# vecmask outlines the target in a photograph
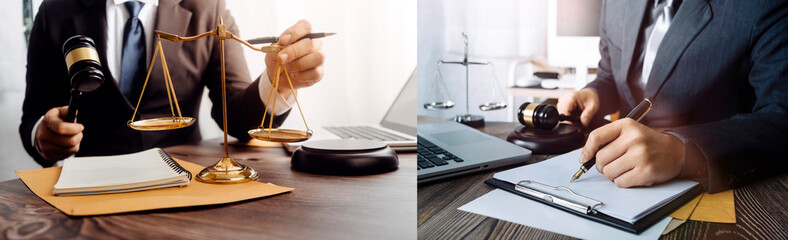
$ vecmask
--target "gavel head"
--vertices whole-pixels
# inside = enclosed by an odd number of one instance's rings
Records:
[[[532,127],[543,129],[552,129],[557,126],[560,120],[561,120],[561,116],[555,106],[546,104],[538,104],[527,102],[521,105],[518,109],[517,114],[518,121],[522,124],[527,126]]]
[[[89,92],[95,90],[100,87],[104,80],[104,75],[102,71],[98,53],[95,46],[95,42],[89,37],[80,35],[76,35],[66,40],[63,46],[63,52],[67,66],[72,88],[81,92]]]

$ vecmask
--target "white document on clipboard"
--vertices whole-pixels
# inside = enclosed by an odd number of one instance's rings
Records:
[[[671,217],[666,217],[640,234],[635,234],[617,229],[612,227],[576,216],[567,212],[557,210],[549,206],[510,193],[500,189],[496,189],[458,208],[460,210],[536,228],[569,236],[584,239],[598,239],[602,240],[621,239],[658,239],[670,221]]]
[[[699,183],[687,180],[676,180],[650,187],[620,188],[595,169],[591,169],[579,179],[571,183],[569,181],[572,175],[576,172],[580,165],[579,161],[581,149],[540,162],[504,171],[495,174],[493,178],[516,184],[524,180],[533,181],[552,186],[565,186],[577,194],[597,200],[604,203],[594,208],[595,210],[620,220],[632,223],[665,205],[689,191]],[[562,195],[572,199],[568,191],[557,191],[553,194]]]

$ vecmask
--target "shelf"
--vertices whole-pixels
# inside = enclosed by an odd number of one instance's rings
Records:
[[[530,88],[512,87],[508,87],[506,91],[508,95],[515,96],[525,96],[545,98],[554,98],[556,99],[564,95],[575,91],[575,89],[561,89],[563,88],[555,89],[548,89]]]

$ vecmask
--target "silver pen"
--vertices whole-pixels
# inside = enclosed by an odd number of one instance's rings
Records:
[[[266,37],[262,37],[245,40],[251,44],[259,44],[272,43],[276,43],[280,40],[278,36],[268,36]],[[331,36],[336,34],[337,33],[329,32],[320,32],[318,33],[310,33],[302,37],[295,41],[308,38],[310,39],[321,38]]]

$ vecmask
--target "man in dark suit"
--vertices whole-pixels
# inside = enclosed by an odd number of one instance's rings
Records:
[[[619,120],[592,131],[582,152],[581,163],[596,155],[596,168],[620,187],[648,186],[677,178],[687,178],[699,181],[711,193],[735,187],[759,177],[786,171],[788,160],[788,1],[667,0],[655,1],[608,0],[603,3],[600,26],[600,45],[601,59],[596,80],[588,84],[586,88],[561,98],[558,107],[562,113],[581,112],[581,122],[586,126],[595,118],[618,111],[624,116],[646,97],[653,100],[653,110],[639,123],[630,119]]]
[[[153,147],[163,147],[201,140],[198,125],[176,130],[145,132],[130,129],[126,125],[134,110],[156,45],[153,29],[184,36],[196,35],[216,28],[221,18],[229,31],[239,36],[238,27],[222,0],[47,0],[42,3],[31,32],[27,70],[27,87],[20,133],[27,152],[42,166],[50,166],[55,162],[74,154],[82,156],[120,154],[139,151]],[[278,126],[288,114],[294,90],[311,85],[322,79],[323,54],[320,40],[298,39],[312,31],[309,22],[302,20],[281,34],[279,44],[287,47],[280,52],[266,54],[267,71],[253,82],[249,74],[240,43],[225,40],[228,134],[243,140],[248,140],[247,130],[255,128],[261,123],[269,91],[277,63],[284,63],[293,79],[294,89],[285,84],[280,85],[279,92],[282,96],[275,109],[269,109],[269,114],[275,114],[274,126]],[[214,103],[211,113],[216,122],[221,126],[222,116],[219,43],[215,36],[194,41],[177,43],[162,42],[173,84],[183,116],[197,117],[204,87],[208,87],[210,100]],[[94,39],[105,76],[104,84],[98,89],[82,96],[76,123],[68,123],[63,121],[69,98],[70,85],[66,65],[61,48],[66,39],[75,35],[84,35]],[[157,59],[137,115],[137,119],[169,116],[170,112],[161,65]]]

